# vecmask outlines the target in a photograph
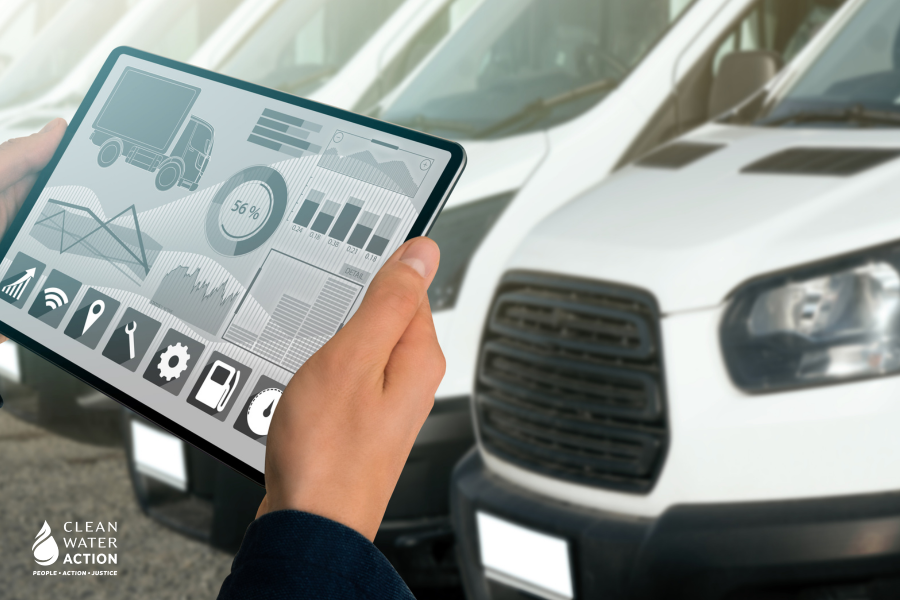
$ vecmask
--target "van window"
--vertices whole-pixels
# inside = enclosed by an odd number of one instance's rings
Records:
[[[444,136],[458,138],[495,138],[549,127],[573,118],[595,105],[622,81],[690,3],[682,0],[485,0],[444,45],[394,94],[385,99],[378,116],[395,123]]]
[[[381,26],[401,4],[401,0],[281,0],[259,24],[236,47],[217,69],[222,73],[297,95],[308,94],[326,82],[348,61]]]
[[[895,0],[870,0],[863,5],[786,94],[768,102],[758,123],[768,125],[835,127],[895,127],[900,125],[900,3]]]
[[[360,98],[354,108],[355,112],[366,112],[372,109],[376,103],[399,84],[406,76],[410,74],[427,55],[446,37],[456,31],[477,4],[479,0],[451,0],[424,26],[388,64],[383,66],[379,76]]]
[[[802,49],[837,10],[844,0],[760,0],[724,40],[716,52],[713,64],[713,73],[717,74],[722,59],[728,54],[734,52],[763,50],[775,53],[781,59],[783,64],[789,62]]]

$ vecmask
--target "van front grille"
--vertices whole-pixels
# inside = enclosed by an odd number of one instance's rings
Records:
[[[494,300],[481,350],[476,391],[477,418],[481,441],[487,451],[524,468],[569,481],[618,490],[644,493],[650,490],[660,470],[668,439],[658,314],[653,296],[628,287],[520,272],[505,276]]]

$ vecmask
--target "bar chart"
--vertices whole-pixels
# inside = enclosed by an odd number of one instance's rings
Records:
[[[258,120],[249,137],[248,142],[295,157],[304,156],[304,152],[312,154],[317,154],[322,150],[321,146],[308,141],[309,134],[321,132],[321,125],[269,109],[264,109],[262,115]]]
[[[338,241],[345,241],[351,246],[382,256],[390,241],[396,233],[401,221],[399,217],[387,214],[382,217],[375,213],[363,210],[366,202],[352,196],[343,205],[331,200],[326,200],[323,192],[312,189],[304,200],[293,220],[294,224],[309,228],[316,233],[325,234]]]

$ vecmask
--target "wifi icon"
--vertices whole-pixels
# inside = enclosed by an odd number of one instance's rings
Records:
[[[59,326],[73,303],[77,298],[82,287],[82,283],[59,271],[54,269],[38,289],[42,291],[36,295],[28,312],[32,316],[55,328]]]
[[[50,310],[54,310],[66,304],[68,304],[69,300],[65,292],[59,288],[54,287],[52,288],[47,288],[43,291],[45,300],[45,304]]]

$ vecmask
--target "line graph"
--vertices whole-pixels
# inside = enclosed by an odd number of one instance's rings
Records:
[[[227,295],[228,278],[224,279],[220,284],[210,290],[212,284],[205,280],[201,281],[201,268],[197,267],[191,272],[189,266],[179,266],[166,273],[150,302],[168,311],[184,321],[215,335],[219,330],[241,292],[237,291]]]
[[[30,235],[47,248],[57,250],[60,254],[67,253],[105,260],[120,269],[124,267],[141,280],[145,279],[162,249],[159,243],[141,232],[135,206],[130,206],[111,218],[105,221],[89,208],[49,198],[33,228]]]
[[[395,145],[376,139],[369,139],[342,131],[337,131],[319,160],[318,166],[379,187],[411,197],[415,196],[424,179],[434,162],[431,158],[404,150]]]

